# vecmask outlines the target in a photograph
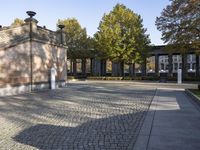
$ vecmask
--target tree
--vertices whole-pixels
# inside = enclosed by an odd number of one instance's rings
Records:
[[[59,19],[57,24],[61,24],[65,25],[64,31],[66,38],[66,44],[68,48],[68,55],[67,57],[71,59],[73,61],[73,65],[74,75],[76,75],[76,59],[82,59],[82,65],[85,65],[85,59],[88,58],[92,57],[92,51],[91,53],[93,42],[92,38],[88,37],[87,35],[86,28],[82,28],[77,19],[73,18],[69,18],[69,19],[60,20]]]
[[[69,19],[60,20],[59,18],[58,23],[58,24],[62,24],[65,25],[64,31],[66,36],[66,43],[68,47],[68,57],[71,58],[87,58],[89,54],[89,52],[88,52],[91,48],[91,38],[88,38],[86,31],[86,28],[82,28],[77,19],[73,18],[69,18]]]
[[[143,28],[142,21],[141,17],[133,12],[133,11],[127,8],[122,4],[117,4],[109,14],[105,14],[102,19],[99,25],[98,30],[94,37],[96,42],[98,53],[101,59],[109,59],[114,62],[119,63],[124,62],[128,64],[130,64],[134,62],[141,62],[143,57],[142,56],[146,54],[146,50],[148,45],[150,42],[148,35],[145,34],[146,30],[146,29]]]
[[[181,49],[186,50],[190,47],[195,48],[200,48],[200,1],[198,0],[170,0],[171,4],[169,5],[162,11],[161,16],[156,18],[156,25],[158,29],[158,30],[162,32],[162,38],[164,42],[176,47],[181,47]]]
[[[12,26],[17,26],[21,25],[25,23],[24,20],[18,18],[17,17],[11,25]]]

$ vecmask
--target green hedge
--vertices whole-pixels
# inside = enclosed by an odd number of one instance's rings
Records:
[[[122,77],[112,77],[108,76],[110,77],[106,76],[87,76],[89,77],[83,76],[69,76],[67,77],[69,80],[76,79],[81,79],[96,80],[144,80],[155,81],[159,81],[160,78],[158,77],[152,76],[148,76],[140,77],[142,76],[136,77],[128,77],[130,76]],[[191,77],[187,77],[183,80],[186,81],[200,81],[200,78]],[[177,81],[177,78],[175,77],[167,77],[167,79],[165,80],[170,81]]]
[[[87,77],[88,80],[123,80],[123,77],[112,77],[98,76],[90,76],[92,77]]]
[[[88,80],[154,80],[155,81],[160,79],[157,77],[112,77],[98,76],[90,76],[92,77],[87,77]]]

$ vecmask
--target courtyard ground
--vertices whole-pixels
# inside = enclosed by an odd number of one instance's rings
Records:
[[[133,150],[157,150],[172,149],[176,150],[193,149],[200,149],[200,113],[197,106],[196,108],[188,96],[185,95],[183,90],[177,86],[170,87],[162,85],[157,89],[158,85],[136,85],[128,83],[112,83],[107,82],[103,83],[87,82],[75,82],[69,83],[66,88],[50,91],[48,90],[39,92],[22,94],[14,96],[0,97],[0,149],[7,149],[11,150],[22,149],[39,149],[43,150],[56,149],[65,149],[69,150],[73,149],[82,150],[80,149],[113,150],[117,149],[124,150],[128,149]]]

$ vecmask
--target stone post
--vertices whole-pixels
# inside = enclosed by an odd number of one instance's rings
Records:
[[[34,83],[33,78],[33,54],[32,45],[33,33],[36,32],[37,28],[37,25],[38,21],[32,17],[36,15],[36,12],[30,11],[25,12],[28,14],[29,18],[27,18],[24,20],[27,25],[29,25],[29,30],[31,31],[29,31],[30,47],[30,89],[32,92],[33,88],[33,81]]]

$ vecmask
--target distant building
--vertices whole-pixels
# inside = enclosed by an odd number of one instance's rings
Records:
[[[200,57],[199,55],[200,51],[194,50],[188,50],[188,53],[183,56],[181,55],[180,50],[178,50],[174,53],[169,54],[167,50],[166,51],[165,46],[153,46],[151,51],[149,51],[149,57],[146,58],[146,63],[138,64],[123,64],[124,74],[125,76],[129,76],[131,73],[131,76],[153,76],[158,77],[162,74],[165,74],[165,76],[171,77],[175,77],[177,76],[177,72],[178,68],[183,70],[183,75],[186,77],[191,77],[200,78],[199,74],[200,72]],[[91,69],[87,69],[87,71],[85,75],[104,76],[119,76],[118,69],[121,65],[112,62],[108,60],[99,60],[95,58],[88,58],[85,66],[86,66]],[[68,74],[71,75],[81,75],[82,73],[81,68],[84,67],[80,64],[82,60],[78,59],[79,64],[75,65],[73,61],[68,60]],[[77,66],[74,70],[72,66]],[[76,70],[77,67],[78,73]]]

